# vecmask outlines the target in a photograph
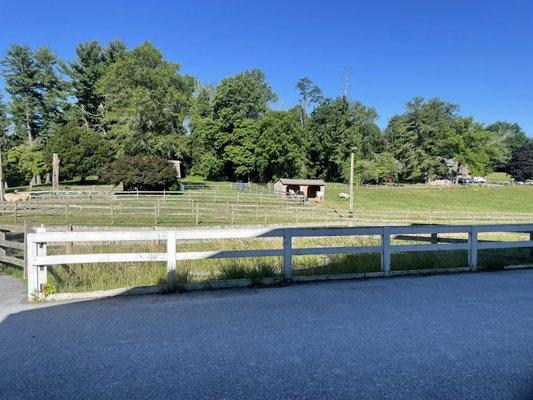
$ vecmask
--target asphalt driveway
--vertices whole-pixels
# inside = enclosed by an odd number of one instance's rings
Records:
[[[0,399],[320,399],[532,399],[533,392],[533,270],[398,278],[298,285],[277,288],[232,290],[161,296],[144,296],[33,306],[6,294],[6,282],[10,281],[12,294],[17,284],[7,277],[0,277],[0,366]]]

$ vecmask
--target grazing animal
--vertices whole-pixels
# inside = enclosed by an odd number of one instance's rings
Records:
[[[23,201],[27,201],[31,199],[31,197],[30,193],[5,193],[4,196],[5,201],[10,203],[14,202]]]
[[[346,199],[346,200],[350,199],[350,195],[346,193],[342,192],[338,194],[338,199]]]

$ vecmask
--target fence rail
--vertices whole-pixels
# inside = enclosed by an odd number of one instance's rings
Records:
[[[375,253],[381,254],[381,270],[386,276],[391,271],[391,254],[402,252],[424,252],[431,251],[468,250],[468,265],[473,272],[477,269],[477,257],[479,249],[495,249],[525,247],[533,249],[533,224],[507,224],[503,225],[429,225],[315,228],[229,229],[218,229],[214,230],[192,229],[160,231],[64,232],[47,232],[45,227],[36,228],[35,233],[27,233],[28,299],[41,295],[47,279],[47,267],[59,264],[70,264],[124,262],[167,262],[167,281],[171,283],[176,279],[176,261],[221,258],[262,257],[279,256],[283,258],[283,278],[289,281],[292,277],[292,257],[304,255]],[[47,255],[47,245],[55,243],[110,242],[156,241],[166,242],[166,253],[112,253]],[[198,251],[177,252],[177,241],[232,239],[249,239],[252,238],[282,238],[283,248],[277,249]],[[293,247],[293,239],[300,237],[344,237],[347,236],[380,236],[380,244],[371,246],[307,247]],[[500,241],[487,241],[479,242],[477,234],[490,232],[516,232],[529,233],[529,240],[498,242]],[[431,234],[431,244],[392,245],[391,238],[395,235],[416,235],[419,234]],[[439,243],[438,234],[460,233],[469,235],[466,243],[455,242]]]

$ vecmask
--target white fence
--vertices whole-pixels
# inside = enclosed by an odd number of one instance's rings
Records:
[[[476,271],[478,250],[485,249],[503,249],[523,247],[533,248],[533,224],[511,224],[509,225],[418,225],[404,226],[304,228],[242,229],[193,229],[158,231],[64,232],[48,232],[42,227],[27,235],[28,299],[40,294],[47,279],[47,267],[60,264],[73,264],[127,262],[166,262],[168,279],[171,283],[175,278],[177,261],[205,259],[279,256],[283,258],[283,277],[287,280],[292,279],[292,257],[303,255],[381,253],[381,272],[389,275],[391,266],[391,254],[399,252],[420,252],[450,250],[468,250],[468,263],[471,270]],[[110,253],[47,255],[47,244],[57,243],[107,242],[123,243],[155,241],[167,242],[166,253]],[[283,247],[279,249],[200,251],[177,252],[177,241],[232,239],[245,239],[249,238],[283,238]],[[307,248],[293,247],[293,237],[345,237],[347,236],[379,236],[381,240],[380,245],[346,247],[315,247]],[[515,232],[529,233],[529,240],[515,241],[478,241],[478,233]],[[412,235],[425,234],[431,235],[431,244],[391,245],[392,235]],[[457,243],[439,243],[438,234],[462,234],[468,234],[468,241]]]

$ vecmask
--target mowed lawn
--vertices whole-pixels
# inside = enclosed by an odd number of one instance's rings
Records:
[[[513,212],[528,213],[533,212],[533,186],[482,186],[435,188],[424,187],[355,187],[354,200],[354,209],[375,210],[430,211],[463,211],[486,212]],[[348,192],[348,186],[343,187],[339,185],[326,185],[326,204],[330,207],[346,208],[349,202],[336,199],[339,192]]]

